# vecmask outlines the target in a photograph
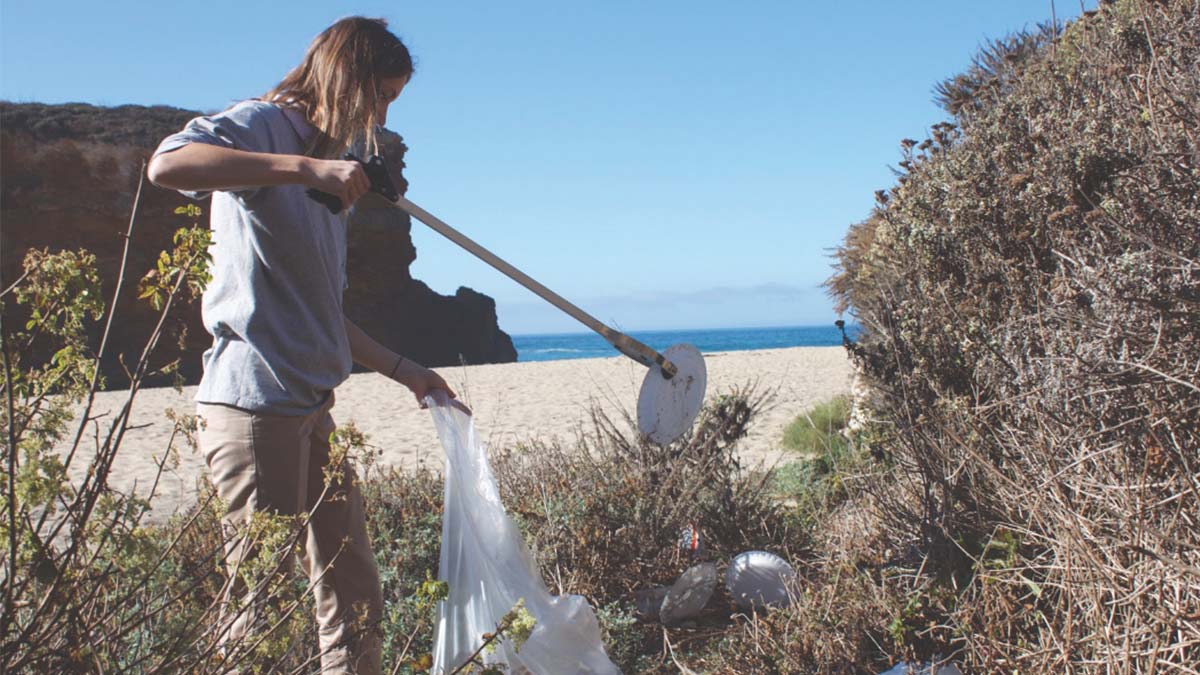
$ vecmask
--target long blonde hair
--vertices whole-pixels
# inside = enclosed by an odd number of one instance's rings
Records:
[[[381,79],[412,76],[413,66],[411,55],[401,40],[389,31],[385,20],[355,16],[341,19],[320,33],[310,45],[302,62],[284,77],[282,81],[263,96],[264,100],[297,107],[304,112],[317,131],[306,150],[308,156],[330,158],[339,156],[348,148],[360,143],[368,152],[376,152],[377,103],[380,96],[379,88]]]

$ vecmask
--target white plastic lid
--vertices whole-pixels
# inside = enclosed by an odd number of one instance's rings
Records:
[[[726,585],[734,601],[745,610],[766,606],[784,606],[788,604],[789,598],[787,587],[796,577],[795,571],[783,558],[765,551],[749,551],[740,554],[731,561],[726,573]]]

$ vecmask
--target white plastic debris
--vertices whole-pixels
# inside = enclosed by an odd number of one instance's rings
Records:
[[[732,598],[744,611],[769,606],[784,606],[788,604],[789,598],[787,587],[796,577],[794,570],[785,560],[774,554],[764,551],[748,551],[734,557],[726,571],[726,584]]]
[[[483,634],[495,631],[500,620],[520,599],[536,620],[534,631],[518,652],[509,640],[501,641],[496,651],[483,656],[485,663],[507,665],[507,672],[558,675],[562,673],[619,674],[619,670],[606,656],[597,620],[586,600],[580,596],[550,596],[515,525],[505,512],[487,459],[484,444],[478,439],[468,411],[437,390],[426,398],[446,454],[444,506],[439,578],[449,583],[449,598],[439,605],[432,672],[439,675],[453,671],[473,654],[483,642]]]
[[[676,624],[697,614],[707,603],[715,588],[717,580],[716,566],[712,563],[700,563],[687,569],[667,591],[661,603],[660,616],[662,623],[666,625]]]

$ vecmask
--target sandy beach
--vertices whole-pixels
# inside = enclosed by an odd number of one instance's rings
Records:
[[[590,406],[598,405],[615,419],[625,410],[632,416],[645,369],[625,357],[604,358],[437,368],[474,413],[478,431],[492,449],[530,440],[572,442],[580,426],[588,423]],[[777,463],[786,454],[779,445],[784,427],[810,405],[848,391],[851,369],[842,347],[806,347],[705,354],[708,376],[707,399],[748,383],[772,394],[766,408],[738,449],[746,466]],[[442,466],[442,451],[428,411],[421,410],[407,389],[376,374],[356,374],[336,390],[333,416],[339,425],[354,423],[380,451],[377,463],[399,467]],[[184,414],[194,412],[194,386],[178,392],[171,388],[144,389],[136,395],[129,428],[120,447],[109,483],[116,489],[145,494],[157,472],[155,459],[165,455],[174,425],[165,415],[169,408]],[[162,519],[191,502],[205,467],[203,457],[178,440],[179,465],[165,473],[153,498],[154,520]],[[99,393],[92,415],[116,412],[129,396],[127,390]],[[87,466],[72,466],[72,475],[78,477]]]

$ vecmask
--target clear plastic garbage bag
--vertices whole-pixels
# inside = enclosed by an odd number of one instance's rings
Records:
[[[523,597],[526,609],[536,618],[536,627],[519,651],[503,640],[492,654],[483,654],[484,662],[507,664],[509,673],[560,675],[572,673],[620,674],[605,654],[597,619],[582,596],[550,596],[514,523],[505,512],[484,450],[467,409],[438,390],[426,397],[440,439],[446,453],[444,507],[439,578],[449,583],[449,597],[439,605],[432,672],[438,675],[450,674],[481,646],[484,632],[493,632],[501,618]]]

